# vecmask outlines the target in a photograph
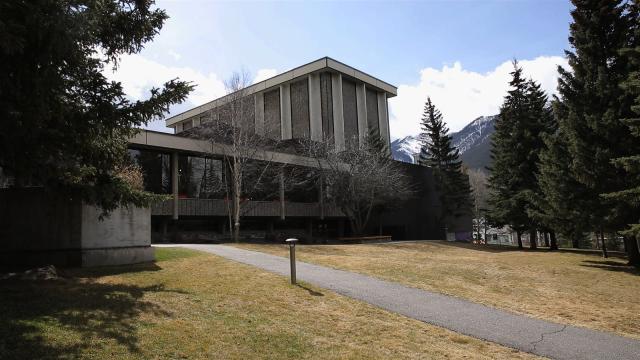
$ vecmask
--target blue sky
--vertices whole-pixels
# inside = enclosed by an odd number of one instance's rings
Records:
[[[521,59],[527,73],[551,92],[555,89],[555,67],[563,63],[564,50],[569,46],[567,40],[571,6],[568,0],[536,0],[532,1],[499,1],[287,2],[246,2],[158,1],[157,6],[165,9],[170,17],[159,35],[139,54],[130,59],[124,59],[120,71],[113,77],[123,82],[133,97],[144,97],[145,89],[177,76],[201,85],[187,103],[172,109],[172,114],[223,94],[222,81],[234,71],[243,70],[261,78],[281,72],[324,56],[330,56],[399,87],[399,96],[391,100],[391,131],[394,138],[417,132],[420,110],[428,95],[441,109],[452,130],[458,130],[476,117],[496,112],[506,88],[505,81],[513,58]],[[152,124],[152,128],[161,128],[160,124]]]

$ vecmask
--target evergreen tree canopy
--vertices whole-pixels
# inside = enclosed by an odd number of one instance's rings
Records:
[[[125,204],[145,205],[150,198],[145,193],[130,186],[117,172],[126,157],[127,139],[136,134],[136,129],[161,116],[168,111],[169,105],[183,101],[191,89],[191,85],[174,79],[167,82],[162,89],[152,88],[147,101],[129,101],[124,93],[121,84],[107,80],[103,74],[104,66],[116,66],[121,55],[139,52],[159,31],[167,17],[163,10],[152,9],[153,1],[137,0],[43,0],[39,1],[4,1],[0,3],[0,117],[0,167],[15,179],[16,186],[35,185],[66,192],[108,210]]]
[[[462,172],[462,162],[459,158],[459,152],[451,145],[451,138],[448,134],[449,130],[446,126],[439,111],[428,98],[423,112],[422,125],[423,132],[421,136],[423,143],[419,157],[419,164],[430,167],[433,171],[437,187],[439,191],[443,217],[447,219],[471,213],[471,191],[468,176]]]
[[[627,1],[613,0],[572,0],[575,7],[571,14],[573,18],[569,40],[573,50],[566,52],[571,71],[559,67],[560,75],[558,89],[561,101],[559,123],[567,139],[571,176],[589,191],[579,193],[582,211],[591,215],[587,223],[592,225],[589,230],[617,230],[638,217],[637,212],[629,211],[628,205],[600,195],[614,190],[629,187],[631,179],[627,177],[623,169],[615,166],[613,159],[638,154],[640,144],[635,137],[629,135],[628,127],[619,120],[632,117],[631,108],[633,97],[622,89],[621,84],[626,80],[632,65],[619,50],[623,48],[631,48],[640,41],[633,34],[640,21],[638,14]],[[575,223],[583,223],[579,218]]]
[[[632,207],[636,216],[639,214],[635,211],[640,208],[640,151],[629,155],[616,158],[612,160],[612,164],[618,168],[625,171],[628,187],[605,195],[603,196],[607,199],[623,203]],[[635,99],[631,109],[635,115],[634,117],[620,120],[629,127],[631,136],[640,143],[640,41],[634,47],[622,49],[621,54],[628,58],[631,69],[627,79],[621,83],[621,87],[624,92]],[[622,232],[625,237],[625,242],[630,264],[640,266],[640,254],[638,241],[640,238],[640,225],[637,217],[627,230]],[[640,24],[636,24],[635,29],[635,38],[640,40]],[[640,11],[640,3],[636,2],[631,12],[636,12]]]
[[[546,205],[538,181],[539,170],[538,166],[541,153],[545,147],[543,140],[544,135],[555,131],[556,125],[546,95],[537,82],[524,80],[521,69],[514,60],[514,69],[511,74],[510,89],[501,108],[493,139],[492,156],[493,162],[489,179],[490,195],[489,200],[490,210],[488,215],[489,221],[496,225],[508,225],[520,232],[528,228],[533,235],[537,229],[549,231],[549,226],[544,222],[545,218],[542,214],[542,210]],[[530,245],[535,248],[535,242]]]
[[[527,123],[527,83],[522,74],[522,69],[514,62],[514,69],[511,73],[512,79],[509,84],[511,88],[506,96],[495,125],[495,132],[493,136],[491,153],[492,163],[490,170],[489,185],[490,193],[488,201],[489,206],[488,219],[491,223],[497,226],[510,225],[515,231],[522,231],[529,227],[530,222],[526,212],[526,197],[521,192],[524,188],[523,183],[527,174],[523,170],[529,165],[525,163],[529,152],[520,141],[524,132],[523,124]]]

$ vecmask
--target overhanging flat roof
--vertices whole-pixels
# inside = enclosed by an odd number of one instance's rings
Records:
[[[397,95],[397,87],[367,74],[345,64],[328,57],[325,57],[301,66],[249,86],[245,90],[247,95],[268,89],[309,74],[325,69],[330,69],[344,74],[361,81],[370,86],[378,89],[387,93],[389,98]],[[226,98],[231,95],[227,95],[222,97],[201,105],[169,118],[165,119],[165,125],[169,127],[181,121],[189,118],[211,109],[218,107],[226,102]]]

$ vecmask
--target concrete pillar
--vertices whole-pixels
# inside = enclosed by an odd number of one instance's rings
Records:
[[[309,104],[310,126],[310,139],[316,141],[322,141],[322,123],[321,100],[320,75],[316,73],[317,74],[310,74],[308,81]]]
[[[285,220],[285,210],[286,212],[285,205],[285,195],[284,174],[284,170],[282,169],[281,168],[279,176],[280,182],[280,194],[281,216],[281,220]]]
[[[363,144],[366,137],[368,133],[367,118],[366,101],[366,88],[364,83],[356,84],[356,93],[357,115],[358,131],[359,139],[359,143]]]
[[[390,147],[390,143],[389,122],[387,101],[386,92],[377,92],[378,107],[379,129],[381,138],[384,140],[387,147]]]
[[[171,171],[172,193],[173,197],[172,216],[172,220],[177,220],[179,216],[179,201],[178,184],[179,180],[178,171],[178,153],[174,151],[171,155]]]
[[[255,98],[255,128],[256,134],[260,135],[264,135],[264,94],[261,92],[254,94]]]
[[[320,219],[324,221],[324,182],[322,177],[320,177],[319,184],[319,201]]]
[[[280,104],[281,126],[281,140],[292,139],[291,111],[290,84],[284,84],[280,86]]]
[[[334,131],[334,135],[335,147],[337,151],[342,151],[345,149],[344,126],[343,105],[342,82],[342,78],[341,74],[331,74],[332,84],[332,105],[333,109]]]

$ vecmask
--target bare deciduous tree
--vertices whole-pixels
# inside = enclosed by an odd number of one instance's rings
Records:
[[[241,218],[244,211],[243,207],[256,192],[264,192],[266,187],[273,183],[274,173],[278,173],[277,167],[282,166],[275,163],[273,157],[273,153],[266,150],[276,146],[277,141],[269,139],[256,133],[254,119],[254,104],[246,89],[250,81],[247,73],[235,73],[225,84],[228,95],[223,99],[224,104],[217,109],[210,119],[193,131],[193,136],[209,141],[212,145],[214,154],[222,154],[226,172],[222,184],[229,200],[227,203],[228,209],[229,224],[234,241],[239,241]]]
[[[327,199],[338,207],[349,219],[353,232],[357,235],[363,234],[374,211],[392,207],[411,197],[414,191],[409,179],[397,162],[390,157],[387,149],[376,146],[376,139],[368,139],[362,144],[347,144],[347,150],[337,152],[332,145],[332,141],[316,142],[309,142],[309,156],[316,160],[318,173],[326,190]]]

